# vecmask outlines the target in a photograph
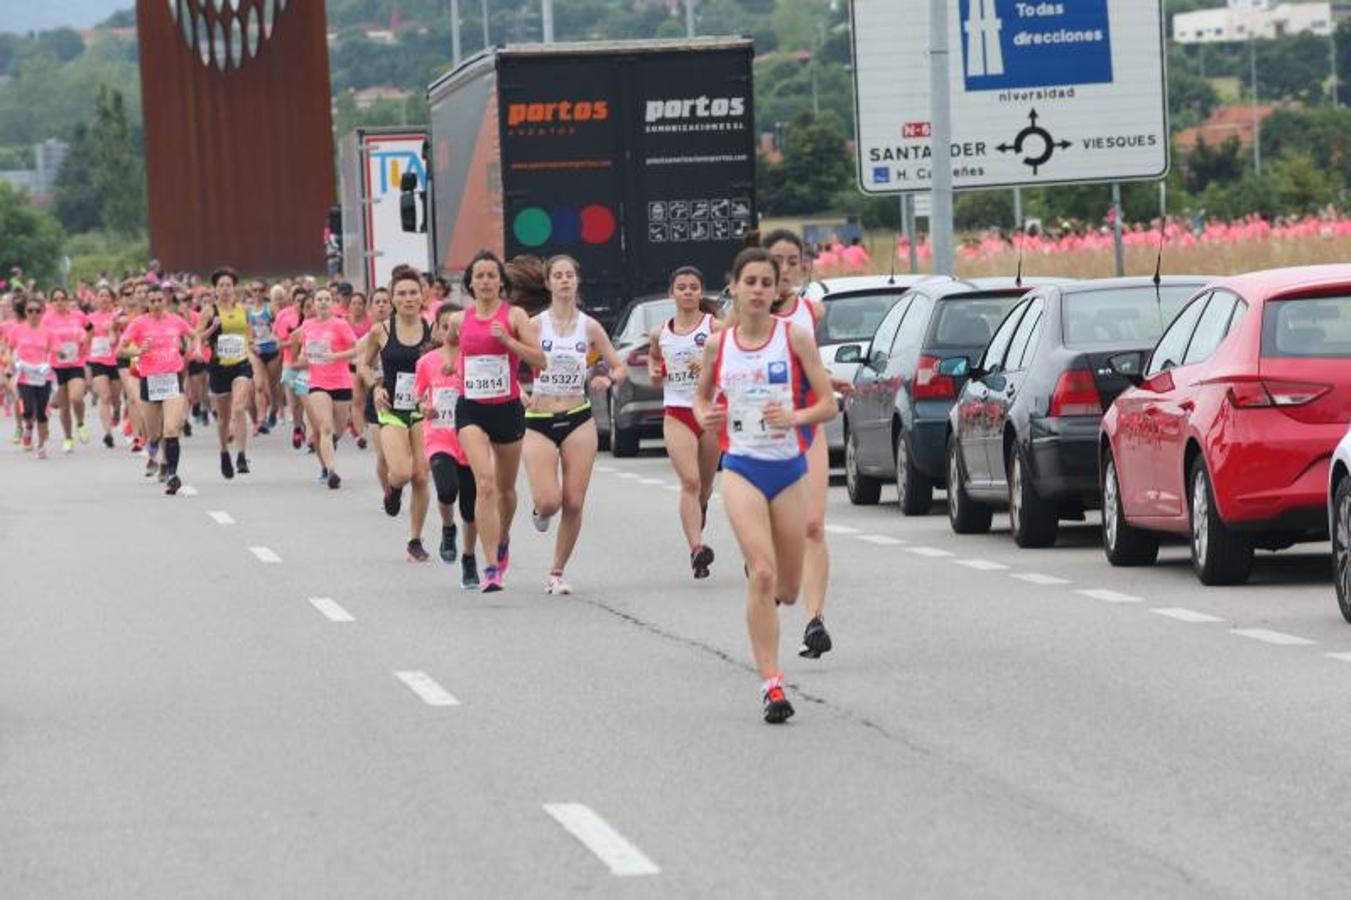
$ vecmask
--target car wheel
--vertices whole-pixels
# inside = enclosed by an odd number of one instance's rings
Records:
[[[1193,463],[1189,482],[1191,486],[1191,553],[1194,570],[1202,583],[1208,585],[1225,585],[1245,583],[1248,579],[1253,559],[1253,546],[1245,539],[1228,528],[1219,515],[1207,469],[1203,458],[1199,456]]]
[[[1103,544],[1106,557],[1111,565],[1120,567],[1150,565],[1156,561],[1159,549],[1159,536],[1155,533],[1136,528],[1128,523],[1124,514],[1118,473],[1112,456],[1109,450],[1104,461],[1102,491],[1103,513]]]
[[[898,436],[895,449],[896,463],[896,480],[898,496],[898,504],[902,513],[907,516],[925,515],[929,513],[932,505],[934,488],[932,482],[915,469],[905,434],[903,430]]]
[[[1334,495],[1333,506],[1332,537],[1334,578],[1338,604],[1344,619],[1351,623],[1351,478],[1344,478],[1339,484]]]
[[[1009,454],[1008,464],[1009,510],[1011,533],[1016,544],[1023,548],[1046,547],[1055,543],[1058,532],[1058,511],[1055,506],[1046,502],[1036,491],[1021,448],[1015,446]]]
[[[875,505],[879,501],[882,484],[881,480],[862,474],[858,470],[856,438],[851,431],[846,438],[844,469],[847,494],[853,505]]]
[[[637,429],[627,429],[619,427],[613,394],[609,394],[607,404],[610,421],[610,439],[612,456],[616,458],[634,457],[638,455],[639,449],[639,435]]]
[[[948,516],[951,528],[956,534],[975,534],[988,532],[991,528],[993,512],[989,506],[972,500],[965,490],[965,475],[961,459],[960,443],[954,435],[948,441],[948,486],[947,490]]]

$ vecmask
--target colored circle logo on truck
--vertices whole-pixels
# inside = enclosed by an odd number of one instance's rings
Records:
[[[561,207],[549,211],[539,207],[528,207],[519,211],[513,219],[512,228],[514,236],[523,246],[535,248],[548,244],[559,247],[572,246],[581,243],[596,245],[607,243],[614,237],[617,226],[615,215],[608,207],[600,204],[591,204],[581,208]]]

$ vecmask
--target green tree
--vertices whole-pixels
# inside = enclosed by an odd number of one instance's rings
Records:
[[[839,192],[852,182],[853,166],[843,133],[830,121],[814,121],[804,117],[789,127],[784,142],[782,163],[774,165],[761,165],[761,207],[770,214],[796,214],[811,213],[829,208]]]
[[[1231,136],[1216,148],[1209,147],[1204,140],[1199,140],[1186,166],[1185,188],[1192,193],[1200,193],[1212,182],[1230,183],[1239,179],[1246,164],[1245,156],[1237,136]]]
[[[106,227],[119,236],[132,237],[143,229],[146,219],[146,198],[142,158],[133,137],[122,92],[102,85],[99,90],[94,129],[94,181],[100,201],[101,216]]]
[[[68,232],[75,234],[96,230],[103,226],[101,199],[96,182],[97,147],[88,127],[80,124],[76,129],[69,150],[58,175],[54,190],[54,214]]]
[[[50,283],[56,279],[64,236],[61,226],[54,218],[33,208],[29,203],[27,197],[4,182],[0,182],[0,272],[8,273],[12,266],[18,266],[41,283]]]

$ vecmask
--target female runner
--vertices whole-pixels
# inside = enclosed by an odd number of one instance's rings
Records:
[[[680,521],[689,547],[691,565],[695,579],[707,578],[715,554],[703,541],[703,530],[720,454],[718,435],[702,428],[693,414],[694,397],[700,374],[703,351],[718,326],[713,303],[705,299],[703,274],[695,267],[681,267],[672,274],[670,292],[676,304],[676,315],[653,330],[650,336],[649,372],[653,381],[662,383],[664,408],[663,435],[668,457],[680,481],[681,494],[679,504]]]
[[[9,341],[11,345],[24,426],[22,444],[24,451],[33,447],[36,459],[46,459],[46,444],[49,436],[48,409],[51,397],[52,358],[57,354],[59,339],[44,326],[44,303],[40,295],[32,294],[15,301],[17,311],[23,314],[23,323],[11,328]],[[34,448],[34,433],[36,425],[36,445]]]
[[[273,328],[277,312],[274,306],[274,295],[267,292],[265,285],[255,284],[250,290],[246,315],[250,331],[251,350],[256,364],[253,399],[256,422],[255,434],[269,434],[272,427],[276,425],[278,409],[274,402],[274,390],[280,379],[281,364],[278,339]]]
[[[356,375],[356,364],[353,360],[349,365],[350,379],[353,395],[350,428],[354,435],[359,449],[367,449],[365,409],[367,393],[363,381]],[[369,314],[366,296],[360,292],[354,292],[349,300],[347,320],[352,327],[358,341],[362,341],[371,328],[372,322]]]
[[[780,724],[794,713],[783,689],[778,660],[779,624],[775,605],[796,603],[800,587],[806,530],[805,429],[828,421],[837,413],[827,374],[812,336],[771,314],[778,287],[779,269],[773,257],[762,248],[747,248],[734,260],[732,291],[739,322],[708,341],[695,400],[695,412],[705,430],[720,429],[725,456],[722,494],[730,521],[748,568],[747,623],[757,668],[761,676],[764,721]],[[809,406],[804,403],[803,388],[808,386],[816,398]]]
[[[120,381],[117,364],[116,346],[118,339],[116,328],[117,313],[114,294],[111,287],[104,283],[99,285],[94,295],[93,310],[87,317],[90,334],[90,346],[88,363],[92,384],[97,401],[104,446],[110,449],[114,447],[114,419],[120,398]]]
[[[597,432],[587,394],[588,355],[596,351],[610,367],[610,377],[598,376],[598,389],[607,390],[611,379],[624,380],[628,372],[600,324],[580,311],[578,304],[578,265],[570,256],[554,256],[544,268],[551,299],[550,306],[530,321],[530,343],[539,345],[548,362],[536,375],[525,418],[524,458],[534,506],[532,518],[538,531],[548,531],[550,517],[562,510],[552,566],[544,586],[547,594],[570,594],[572,590],[563,575],[580,533],[584,502],[598,448]]]
[[[379,437],[389,476],[384,505],[388,516],[397,516],[401,507],[403,487],[411,483],[410,536],[407,546],[408,560],[423,563],[430,558],[422,544],[421,537],[429,503],[423,415],[414,392],[417,360],[432,346],[431,328],[422,318],[422,281],[411,266],[399,266],[393,271],[391,286],[395,313],[387,323],[374,325],[368,334],[358,372],[373,393],[379,427]],[[377,361],[383,374],[377,378],[375,368]]]
[[[317,434],[317,451],[322,467],[321,477],[333,491],[339,488],[341,479],[336,471],[336,438],[345,431],[352,401],[352,393],[348,363],[356,354],[356,337],[349,323],[333,315],[334,305],[332,294],[327,288],[320,288],[315,295],[316,316],[304,322],[291,337],[299,352],[294,364],[297,370],[309,370],[309,389],[306,405]]]
[[[148,435],[162,439],[167,495],[175,495],[183,485],[178,474],[180,454],[180,433],[190,411],[184,391],[185,360],[194,330],[181,316],[167,311],[169,296],[160,284],[149,292],[147,313],[134,320],[122,334],[118,349],[119,356],[136,357],[139,371],[142,413]]]
[[[117,364],[124,402],[124,436],[129,437],[131,452],[138,453],[144,446],[144,432],[139,399],[139,382],[134,365],[135,360],[119,355]],[[148,293],[144,284],[128,284],[124,281],[121,293],[122,304],[115,322],[119,336],[132,321],[145,312]]]
[[[50,306],[42,323],[57,341],[57,348],[51,360],[56,378],[56,397],[63,436],[62,451],[68,454],[73,452],[76,432],[83,444],[91,438],[85,422],[85,362],[89,346],[86,315],[76,307],[65,288],[54,288],[50,293]]]
[[[293,367],[294,359],[291,337],[300,324],[307,293],[303,287],[295,286],[289,290],[290,301],[285,307],[279,310],[273,323],[273,330],[280,342],[282,366],[279,382],[288,408],[292,425],[292,447],[298,450],[306,443],[303,403],[304,394],[297,390],[297,370]]]
[[[442,538],[438,554],[445,563],[455,562],[457,531],[454,520],[454,508],[457,502],[464,529],[461,588],[467,589],[480,587],[475,551],[477,532],[475,524],[476,485],[455,428],[455,409],[463,390],[463,379],[459,369],[456,349],[446,342],[450,317],[458,308],[447,301],[439,308],[433,328],[433,337],[440,345],[420,358],[417,365],[414,389],[424,412],[426,425],[424,434],[429,467],[436,491],[442,524]]]
[[[463,278],[463,289],[475,299],[473,305],[451,316],[449,342],[459,348],[465,391],[457,403],[456,420],[460,440],[474,474],[477,490],[475,517],[484,547],[496,557],[483,568],[483,592],[500,591],[510,559],[510,530],[516,507],[515,483],[520,464],[525,425],[518,371],[521,360],[540,370],[548,361],[538,344],[521,340],[531,324],[524,310],[508,305],[504,294],[511,289],[503,263],[489,251],[482,251],[473,259]]]
[[[210,282],[215,291],[214,300],[203,305],[199,340],[210,341],[212,358],[208,366],[208,384],[216,412],[221,475],[228,480],[236,474],[250,474],[246,453],[249,432],[247,412],[252,393],[253,374],[248,352],[249,327],[246,309],[238,302],[236,290],[238,276],[231,268],[221,268],[212,273]],[[232,440],[238,447],[235,462],[231,465],[230,444]]]

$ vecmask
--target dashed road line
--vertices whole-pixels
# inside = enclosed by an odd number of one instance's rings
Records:
[[[355,621],[355,617],[333,599],[326,597],[311,597],[308,602],[329,620],[336,623],[350,623]]]
[[[183,485],[180,489],[179,493],[184,496],[197,496],[198,492],[196,488],[190,485]]]
[[[885,535],[867,534],[858,534],[854,536],[858,540],[868,543],[881,546],[898,546],[908,543],[904,540]]]
[[[207,515],[214,520],[217,524],[224,525],[232,525],[236,523],[232,516],[226,511],[218,510],[207,511]]]
[[[1152,608],[1150,612],[1165,617],[1188,623],[1215,623],[1225,621],[1221,618],[1185,608]]]
[[[1066,585],[1072,583],[1067,579],[1036,572],[1027,572],[1023,573],[1013,573],[1010,577],[1032,584],[1042,586],[1051,586]]]
[[[1075,592],[1081,595],[1107,603],[1130,604],[1144,602],[1143,598],[1107,589],[1082,589]]]
[[[253,555],[261,562],[268,564],[276,564],[282,562],[281,557],[269,548],[264,546],[252,546],[248,548]]]
[[[928,558],[943,558],[955,556],[952,552],[937,548],[920,546],[922,547],[907,547],[905,552]]]
[[[623,877],[653,875],[660,873],[659,867],[638,848],[626,839],[589,807],[578,803],[555,803],[543,805],[545,812],[558,822],[566,831],[580,842],[607,866],[614,875]]]
[[[1306,646],[1315,644],[1315,641],[1297,636],[1268,629],[1254,628],[1244,628],[1242,629],[1232,629],[1231,633],[1270,644],[1281,646]]]
[[[668,485],[670,484],[664,486],[665,490],[678,493],[682,490],[679,485]]]
[[[449,693],[432,678],[423,671],[414,670],[394,671],[394,675],[428,705],[437,707],[456,706],[460,705],[459,700]]]
[[[982,559],[959,559],[953,561],[957,564],[978,571],[1001,571],[1006,570],[1010,567],[1001,563]]]
[[[618,473],[618,478],[633,480],[639,479],[643,476],[633,472],[622,471]]]
[[[617,471],[614,467],[607,465],[596,465],[593,470],[600,472],[607,473]]]
[[[825,524],[824,531],[829,534],[853,535],[859,533],[860,529],[848,526],[833,524]]]
[[[1351,652],[1330,652],[1325,654],[1329,658],[1345,662],[1351,662]]]
[[[665,486],[666,484],[665,480],[654,478],[643,478],[639,480],[641,484],[655,486]]]

